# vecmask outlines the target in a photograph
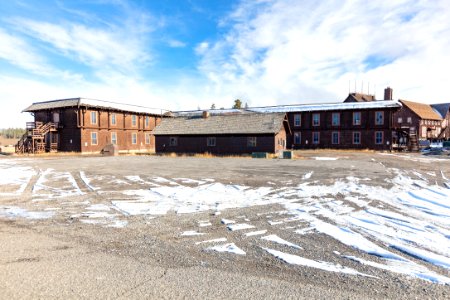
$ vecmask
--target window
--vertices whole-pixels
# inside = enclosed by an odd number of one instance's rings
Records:
[[[91,113],[91,124],[97,124],[97,112],[93,111]]]
[[[318,132],[313,132],[312,141],[313,144],[319,144],[320,140],[320,133]]]
[[[339,132],[332,132],[332,144],[339,144],[340,142],[340,136]]]
[[[207,145],[208,147],[212,147],[216,146],[216,137],[207,137]]]
[[[170,137],[169,140],[169,145],[172,146],[176,146],[178,145],[178,141],[177,137]]]
[[[375,125],[384,125],[384,112],[382,111],[376,111],[375,114]]]
[[[137,133],[132,133],[132,144],[137,144]]]
[[[353,144],[361,144],[361,133],[359,132],[353,132]]]
[[[149,116],[146,116],[145,119],[145,127],[149,127]]]
[[[97,145],[98,143],[97,136],[97,132],[92,132],[91,135],[91,145]]]
[[[332,113],[332,126],[339,126],[340,124],[340,113]]]
[[[256,137],[248,137],[247,140],[247,146],[250,147],[256,147],[257,143]]]
[[[301,133],[299,132],[295,132],[294,135],[294,144],[301,144]]]
[[[375,144],[377,144],[378,145],[383,144],[383,132],[381,131],[376,131],[375,134]]]
[[[145,144],[150,144],[150,134],[146,133],[148,134],[145,134]]]
[[[407,117],[407,123],[411,124],[412,122],[412,118],[411,117]]]
[[[112,114],[111,115],[111,125],[116,125],[116,114],[114,113]]]
[[[135,127],[137,123],[137,119],[136,115],[132,115],[132,126]]]
[[[398,123],[402,123],[403,121],[402,117],[398,117]]]
[[[113,144],[117,144],[117,136],[116,132],[112,132],[111,135],[111,143]]]
[[[353,112],[353,125],[361,125],[361,112]]]
[[[320,124],[320,114],[318,113],[314,113],[312,116],[312,125],[315,126],[319,126]]]
[[[295,114],[294,117],[294,126],[298,126],[297,127],[301,126],[301,115],[299,114]]]

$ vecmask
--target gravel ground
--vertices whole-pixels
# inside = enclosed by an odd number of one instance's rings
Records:
[[[116,186],[110,179],[138,174],[142,178],[153,176],[168,178],[213,179],[217,182],[255,187],[266,186],[269,181],[274,187],[282,187],[299,178],[307,171],[312,171],[317,184],[330,184],[337,179],[349,176],[371,179],[371,185],[388,187],[386,167],[425,173],[432,172],[450,174],[450,159],[426,158],[417,154],[404,154],[386,155],[370,152],[334,151],[305,151],[295,160],[237,158],[162,157],[154,156],[87,157],[73,156],[25,157],[17,159],[19,165],[33,167],[36,171],[50,169],[71,174],[84,194],[49,200],[43,195],[38,199],[31,191],[39,179],[38,175],[33,176],[21,195],[0,196],[0,206],[17,206],[32,211],[58,208],[54,216],[48,219],[0,218],[0,299],[45,298],[111,298],[115,299],[144,298],[164,298],[279,299],[450,299],[450,285],[435,284],[363,265],[336,255],[336,251],[374,261],[378,258],[349,247],[330,237],[319,233],[299,235],[280,227],[267,225],[267,214],[283,216],[283,206],[277,204],[228,209],[217,215],[210,211],[180,215],[172,212],[159,216],[125,216],[118,213],[117,218],[128,223],[123,229],[82,222],[80,215],[86,207],[79,203],[104,204],[114,199]],[[368,277],[329,272],[307,267],[285,264],[262,249],[270,244],[258,236],[248,237],[239,231],[230,231],[220,221],[224,218],[234,220],[250,220],[255,229],[268,229],[270,233],[302,246],[302,257],[346,266],[373,277]],[[224,238],[245,250],[246,256],[205,250],[208,245],[195,243],[215,238]],[[111,193],[98,193],[83,182],[80,171],[103,178],[102,189]],[[448,271],[417,259],[415,261],[442,275],[450,276]],[[296,254],[296,250],[291,247],[269,245],[286,253]],[[195,230],[206,235],[183,237],[181,232]],[[441,186],[445,180],[438,175],[429,179]],[[338,157],[333,161],[318,161],[313,157]],[[199,221],[208,221],[212,226],[200,227]],[[0,192],[9,192],[9,186],[0,186]],[[62,188],[55,181],[54,188]],[[143,188],[137,182],[134,188]],[[12,159],[0,157],[0,161]]]

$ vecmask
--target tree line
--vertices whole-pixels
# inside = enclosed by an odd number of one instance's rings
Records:
[[[0,136],[1,136],[8,139],[13,139],[20,138],[24,133],[25,135],[26,130],[22,128],[8,128],[6,129],[0,129]]]

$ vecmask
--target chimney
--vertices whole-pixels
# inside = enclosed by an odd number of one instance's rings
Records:
[[[203,111],[202,117],[205,119],[210,117],[210,115],[209,111]]]
[[[393,100],[393,89],[389,87],[387,87],[384,91],[384,100]]]

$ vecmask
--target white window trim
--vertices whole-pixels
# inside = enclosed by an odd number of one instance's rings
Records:
[[[117,133],[115,132],[111,132],[111,143],[113,144],[117,144]],[[113,136],[115,136],[115,139],[114,139],[113,140]],[[113,141],[115,140],[115,142]]]
[[[146,133],[145,136],[145,144],[148,145],[150,144],[151,138],[150,133]]]
[[[133,145],[136,145],[137,143],[137,133],[132,133],[131,136],[131,141]],[[134,137],[136,137],[135,141],[133,141],[134,139]]]
[[[98,115],[96,111],[91,111],[91,118],[90,122],[91,120],[91,125],[95,125],[99,123],[97,123],[98,121]],[[94,122],[93,118],[94,119],[96,120]],[[94,115],[94,118],[93,117]]]
[[[113,126],[117,125],[117,121],[116,114],[114,113],[112,114],[111,115],[111,119],[110,124]]]
[[[332,126],[340,126],[340,113],[336,112],[337,113],[332,113]],[[337,124],[334,124],[334,116],[337,116]]]
[[[301,132],[294,132],[294,144],[298,145],[301,144]],[[296,142],[296,136],[298,136],[298,140],[300,141]]]
[[[338,131],[333,131],[332,134],[332,141],[331,141],[333,145],[339,145],[340,143],[340,132]],[[334,143],[334,138],[333,140],[334,134],[337,134],[337,143]]]
[[[374,141],[376,145],[382,145],[384,142],[384,132],[382,131],[376,131],[375,134],[375,141]],[[381,135],[381,140],[378,144],[377,141],[377,133],[380,133]]]
[[[91,145],[98,145],[98,133],[96,132],[91,132]],[[93,136],[95,133],[95,143],[93,142],[94,140]]]
[[[353,112],[352,119],[352,124],[355,126],[360,126],[362,123],[361,118],[362,120],[362,116],[361,112]],[[356,121],[355,117],[356,115],[360,115],[359,116],[358,122],[354,122]]]
[[[376,111],[375,114],[375,125],[384,125],[385,122],[384,117],[384,111]],[[381,122],[378,122],[377,117],[378,113],[382,114],[381,115]]]
[[[361,145],[361,132],[359,131],[354,131],[352,134],[352,144],[357,145]],[[359,142],[357,143],[355,143],[355,134],[358,134],[359,136]]]
[[[257,146],[257,137],[247,137],[247,147],[252,147],[252,148]]]
[[[137,117],[136,115],[132,115],[131,119],[132,127],[136,127],[137,125]]]
[[[320,133],[319,131],[315,131],[313,132],[312,133],[312,144],[316,145],[320,144]],[[314,140],[315,135],[317,135],[317,141]]]
[[[312,116],[312,125],[313,127],[317,127],[320,126],[320,113],[313,113]],[[315,122],[315,118],[313,117],[317,116],[318,117],[317,120],[318,121],[316,125]]]
[[[301,114],[295,114],[294,117],[294,126],[297,127],[301,127],[301,121],[302,117],[301,119]],[[296,121],[297,121],[297,116],[298,118],[298,122],[299,120],[298,125]]]

